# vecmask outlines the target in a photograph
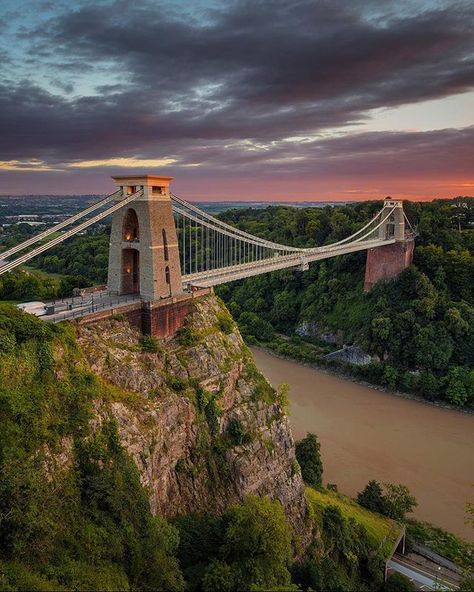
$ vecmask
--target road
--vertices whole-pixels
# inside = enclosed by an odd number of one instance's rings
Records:
[[[389,573],[394,571],[402,574],[410,579],[416,586],[418,590],[456,590],[457,586],[453,583],[444,579],[445,577],[442,572],[442,568],[439,568],[439,576],[433,572],[425,570],[396,554],[389,562],[388,565]]]

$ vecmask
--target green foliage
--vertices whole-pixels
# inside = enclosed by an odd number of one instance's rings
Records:
[[[193,514],[177,518],[175,522],[179,529],[180,537],[178,552],[179,561],[185,575],[189,590],[228,590],[234,592],[242,590],[292,590],[289,568],[291,557],[291,532],[280,503],[266,498],[249,497],[242,504],[230,507],[221,518],[210,516]]]
[[[392,573],[387,579],[382,588],[382,592],[414,592],[416,589],[415,585],[406,577],[399,573]]]
[[[168,375],[166,378],[166,383],[168,387],[178,393],[184,393],[188,386],[188,381],[184,380],[177,376]]]
[[[458,590],[462,592],[472,592],[474,589],[474,577],[467,577],[462,580],[459,585]]]
[[[385,508],[385,502],[381,485],[376,480],[371,480],[366,486],[363,491],[358,493],[357,502],[362,506],[373,512],[384,514]]]
[[[282,413],[288,415],[290,409],[290,405],[289,392],[290,388],[287,383],[281,383],[278,387],[276,394],[276,400],[282,411]]]
[[[141,485],[136,466],[121,447],[116,424],[104,415],[91,431],[92,403],[106,394],[106,387],[81,366],[81,359],[70,328],[47,324],[14,308],[3,305],[0,309],[0,334],[13,337],[0,355],[0,571],[3,575],[0,586],[23,590],[75,589],[82,590],[153,589],[183,590],[184,582],[174,555],[178,542],[177,531],[163,520],[151,515],[147,494]]]
[[[385,514],[392,519],[399,521],[403,521],[408,513],[411,513],[418,504],[415,497],[412,495],[407,487],[401,484],[384,483],[385,492],[384,494]]]
[[[54,276],[33,270],[27,269],[15,270],[4,275],[0,279],[0,300],[20,301],[37,300],[50,300],[72,295],[73,289],[86,287],[91,285],[91,282],[82,276],[66,276],[62,277]]]
[[[202,585],[203,592],[232,592],[236,587],[236,580],[234,572],[231,566],[221,561],[214,561],[207,568],[203,578]]]
[[[0,592],[7,592],[28,591],[32,590],[40,592],[60,592],[66,589],[57,582],[30,569],[21,563],[12,561],[7,563],[0,561]]]
[[[208,401],[205,407],[205,415],[211,435],[216,436],[219,432],[219,418],[221,413],[216,399],[215,397],[211,397]]]
[[[305,483],[313,487],[322,487],[322,479],[323,469],[320,451],[320,445],[315,434],[309,432],[305,438],[296,443],[296,458],[301,468],[301,473]]]
[[[325,363],[321,355],[326,352],[275,335],[275,329],[291,338],[303,322],[332,333],[341,332],[347,344],[356,343],[381,360],[367,367],[347,368],[355,376],[387,387],[416,393],[428,399],[442,399],[451,404],[461,406],[474,406],[474,379],[471,375],[474,356],[474,230],[471,224],[474,206],[470,200],[462,202],[468,206],[460,208],[455,201],[441,200],[429,203],[404,203],[412,223],[418,224],[419,234],[416,244],[414,266],[406,270],[395,281],[380,283],[368,294],[363,294],[364,252],[312,264],[306,273],[283,271],[247,279],[218,289],[235,318],[248,343],[264,343],[278,353],[307,362]],[[326,244],[358,229],[380,208],[380,202],[366,202],[353,206],[299,209],[279,206],[260,210],[227,211],[220,215],[224,220],[267,239],[295,246],[308,247]],[[465,220],[461,233],[457,226],[459,216]]]
[[[306,488],[306,495],[311,512],[318,525],[322,527],[324,509],[329,506],[337,506],[340,510],[343,516],[348,520],[352,519],[362,526],[363,526],[367,534],[367,540],[373,552],[379,553],[381,558],[386,559],[389,557],[393,546],[397,539],[401,531],[401,526],[392,520],[388,518],[372,512],[359,505],[353,500],[333,491],[323,490],[318,490],[311,488]]]
[[[247,433],[241,421],[237,418],[232,418],[229,422],[227,432],[229,436],[233,443],[237,445],[241,445],[249,442],[251,439],[250,435]]]
[[[401,484],[384,483],[382,487],[376,480],[371,480],[364,489],[363,491],[358,494],[357,500],[360,505],[374,512],[377,512],[398,521],[404,521],[407,514],[412,512],[414,508],[418,505],[416,500],[407,487]]]
[[[107,272],[109,248],[109,236],[104,233],[90,233],[83,236],[76,236],[65,244],[53,248],[43,255],[33,259],[33,265],[38,268],[47,272],[59,274],[65,274],[76,277],[80,276],[88,283],[104,284],[107,280]]]
[[[355,590],[367,590],[382,585],[385,561],[390,556],[394,544],[401,531],[401,527],[391,520],[368,511],[350,499],[333,492],[307,488],[307,498],[311,514],[317,525],[322,537],[320,543],[310,545],[301,561],[293,567],[293,581],[299,584],[303,590],[313,590],[317,592],[351,592]]]
[[[219,330],[220,330],[226,334],[229,334],[233,332],[235,328],[235,323],[229,313],[225,310],[220,310],[217,316],[218,326]]]
[[[178,343],[182,346],[192,346],[197,344],[199,340],[198,336],[196,334],[189,325],[185,325],[178,330],[176,334],[176,339],[177,337]]]
[[[159,353],[163,350],[157,338],[149,335],[144,335],[140,337],[140,345],[143,352],[155,353]]]
[[[239,318],[239,327],[242,333],[246,337],[253,337],[263,341],[270,341],[274,336],[274,330],[270,322],[260,317],[255,313],[251,312],[243,312]]]
[[[232,507],[227,511],[225,516],[226,528],[224,539],[223,552],[226,562],[234,568],[241,589],[247,589],[252,585],[267,589],[290,584],[290,575],[288,568],[291,557],[291,534],[281,505],[278,501],[273,502],[266,498],[248,497],[244,504]]]

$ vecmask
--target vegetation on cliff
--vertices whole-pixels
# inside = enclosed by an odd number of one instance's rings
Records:
[[[188,317],[186,333],[166,344],[144,339],[120,316],[96,327],[78,329],[70,325],[51,325],[4,304],[0,308],[0,590],[191,590],[195,591],[279,589],[352,590],[355,584],[373,589],[379,586],[383,553],[376,548],[369,518],[355,521],[341,511],[339,498],[333,497],[321,514],[320,496],[334,496],[308,489],[308,507],[283,408],[285,394],[274,391],[255,368],[227,312],[215,298],[203,298]]]
[[[151,516],[147,495],[140,483],[137,468],[120,445],[115,422],[111,419],[92,430],[94,400],[111,397],[109,389],[90,372],[83,362],[72,331],[47,324],[2,304],[0,313],[0,590],[44,590],[79,589],[126,590],[132,587],[146,590],[160,588],[178,590],[182,588],[182,576],[173,554],[178,540],[176,529],[161,518]]]

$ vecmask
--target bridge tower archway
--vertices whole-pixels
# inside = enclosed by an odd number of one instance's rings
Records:
[[[122,281],[121,290],[122,294],[140,294],[140,250],[133,248],[122,249]]]
[[[137,194],[131,207],[119,209],[113,214],[109,253],[108,286],[109,293],[116,295],[135,293],[140,295],[143,300],[154,301],[183,293],[178,241],[169,189],[171,177],[150,175],[113,176],[120,190],[117,201],[132,194]]]
[[[124,241],[135,242],[139,241],[139,224],[138,217],[135,210],[133,208],[129,208],[126,212],[124,217],[122,234],[122,238]]]

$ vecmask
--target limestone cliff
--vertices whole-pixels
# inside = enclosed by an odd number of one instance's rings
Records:
[[[176,337],[166,342],[155,342],[142,336],[123,319],[119,317],[79,328],[79,342],[92,371],[116,387],[117,397],[96,402],[95,422],[100,423],[112,415],[117,421],[122,444],[137,464],[143,485],[148,489],[152,512],[168,517],[193,511],[218,512],[249,494],[266,495],[280,500],[298,538],[304,543],[310,533],[301,474],[295,458],[294,444],[285,410],[285,396],[271,387],[255,367],[253,360],[227,310],[214,295],[195,300],[182,328]]]

